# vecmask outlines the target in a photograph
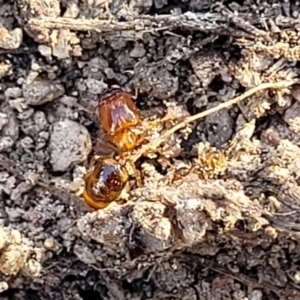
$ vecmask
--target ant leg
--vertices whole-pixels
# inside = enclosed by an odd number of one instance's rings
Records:
[[[185,168],[185,167],[174,171],[171,181],[171,185],[172,184],[176,181],[182,179],[182,178],[187,176],[192,173],[191,172],[195,170],[195,166],[193,165],[189,168]]]
[[[117,152],[118,154],[118,149],[112,144],[110,143],[108,135],[104,132],[102,127],[100,127],[98,134],[98,138],[96,143],[95,146],[94,150],[96,154],[104,156],[114,156]]]
[[[117,150],[116,149],[115,147],[107,142],[99,140],[98,140],[96,144],[95,150],[96,154],[100,155],[104,155],[113,156]]]
[[[139,92],[137,87],[134,87],[134,93],[132,97],[135,101],[136,100],[138,96],[138,94]]]
[[[136,141],[136,146],[139,146],[144,140],[147,135],[147,131],[144,131],[138,138]]]
[[[147,149],[144,153],[144,155],[151,155],[156,154],[160,155],[159,159],[162,159],[164,163],[165,162],[167,161],[167,158],[166,158],[162,148],[161,147],[154,149]],[[171,163],[169,163],[168,166],[171,167],[172,167]]]
[[[161,122],[172,121],[178,119],[169,115],[165,115],[160,121]]]
[[[95,115],[96,114],[96,110],[92,111],[89,110],[85,108],[81,105],[77,103],[75,103],[74,106],[75,107],[80,110],[92,115]]]
[[[141,172],[135,168],[134,173],[135,171],[135,176],[137,180],[137,185],[139,188],[143,187],[142,181]]]
[[[145,139],[148,134],[149,133],[147,132],[153,128],[155,128],[160,121],[158,120],[154,120],[156,121],[150,121],[145,124],[145,128],[148,128],[140,134],[136,142],[136,146],[142,145],[141,144]]]
[[[142,181],[141,171],[140,173],[139,169],[138,171],[135,165],[132,161],[129,161],[130,166],[132,169],[137,182],[137,185],[140,189],[143,186]]]
[[[99,160],[100,162],[100,157],[97,155],[93,155],[89,163],[89,168],[91,168],[95,167],[96,164]]]
[[[109,142],[102,139],[98,139],[96,143],[95,148],[94,150],[97,155],[107,156],[111,156],[111,157],[115,155],[117,151],[117,149],[111,144]]]
[[[171,120],[173,119],[168,116],[166,116],[161,119],[150,120],[146,121],[144,125],[146,126],[144,127],[148,129],[141,135],[144,136],[148,133],[148,131],[152,130],[152,129],[157,127],[159,123],[161,123],[165,122],[169,120]]]
[[[163,167],[165,168],[168,167],[172,169],[174,168],[174,167],[170,161],[164,156],[162,151],[159,147],[157,150],[158,154],[160,154],[160,158],[159,156],[158,161],[162,166]]]

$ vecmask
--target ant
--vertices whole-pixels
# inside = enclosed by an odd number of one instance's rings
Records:
[[[83,196],[86,203],[91,207],[95,209],[103,208],[113,201],[119,198],[128,180],[131,166],[137,178],[138,185],[141,185],[141,180],[139,172],[136,169],[133,162],[126,158],[124,154],[132,151],[136,146],[140,144],[143,139],[145,134],[140,135],[134,131],[141,123],[140,115],[131,95],[120,88],[113,87],[99,95],[98,106],[97,106],[100,119],[100,134],[115,146],[119,153],[119,158],[115,159],[109,156],[97,158],[93,157],[93,168],[85,177],[85,189]],[[99,150],[101,141],[98,141],[98,148]]]
[[[199,153],[198,157],[191,167],[184,167],[177,170],[173,173],[172,177],[170,182],[173,183],[187,176],[192,173],[195,173],[199,178],[204,180],[211,179],[218,175],[224,165],[226,159],[224,154],[221,150],[217,149],[207,149],[206,151]]]
[[[110,158],[100,158],[95,161],[95,165],[91,172],[88,173],[85,177],[85,189],[83,195],[84,200],[89,206],[95,209],[100,209],[105,207],[115,200],[119,198],[129,178],[127,170],[120,164],[114,159]]]

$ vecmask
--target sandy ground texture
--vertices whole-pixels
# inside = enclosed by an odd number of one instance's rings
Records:
[[[246,0],[240,1],[176,0],[0,0],[0,299],[82,300],[95,299],[140,300],[144,299],[223,300],[300,299],[300,226],[298,218],[300,207],[300,62],[300,5],[298,1]],[[82,199],[85,177],[98,140],[100,123],[99,116],[94,113],[99,93],[115,84],[137,96],[136,101],[142,119],[139,130],[144,131],[143,140],[132,152],[126,154],[126,161],[141,173],[140,185],[136,176],[131,176],[119,202],[97,211],[88,207]]]

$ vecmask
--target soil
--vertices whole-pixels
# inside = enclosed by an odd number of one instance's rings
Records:
[[[263,299],[300,299],[300,227],[298,217],[300,209],[300,69],[299,22],[300,4],[296,1],[262,1],[258,0],[232,1],[175,0],[71,0],[0,0],[0,299],[52,299],[59,300],[116,299],[120,300],[165,299],[216,299],[258,300]],[[86,176],[91,167],[90,161],[99,149],[99,131],[102,121],[95,112],[100,94],[115,85],[132,94],[141,115],[140,130],[147,134],[132,152],[125,153],[125,162],[137,169],[138,173],[131,168],[130,179],[120,198],[102,209],[92,210],[83,199]]]

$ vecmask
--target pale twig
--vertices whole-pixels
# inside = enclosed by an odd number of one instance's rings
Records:
[[[138,160],[140,156],[149,151],[153,150],[155,151],[160,145],[162,143],[171,135],[180,129],[184,128],[190,123],[205,117],[209,115],[222,109],[227,108],[247,98],[260,91],[268,89],[279,89],[286,88],[298,82],[299,81],[281,81],[276,83],[264,83],[247,91],[244,93],[234,98],[209,109],[205,111],[199,113],[192,116],[186,117],[184,120],[165,132],[162,136],[148,144],[143,145],[131,158],[134,161]]]
[[[142,15],[131,21],[126,21],[120,22],[115,20],[91,19],[77,19],[62,17],[43,17],[42,19],[34,18],[28,20],[28,27],[39,32],[42,29],[67,29],[77,31],[87,31],[110,32],[134,30],[135,32],[142,31],[153,31],[160,30],[161,26],[167,29],[178,28],[194,28],[198,30],[208,31],[221,30],[226,30],[227,26],[226,19],[227,18],[218,13],[189,13],[191,12],[179,15],[157,15],[153,16],[149,15]]]

